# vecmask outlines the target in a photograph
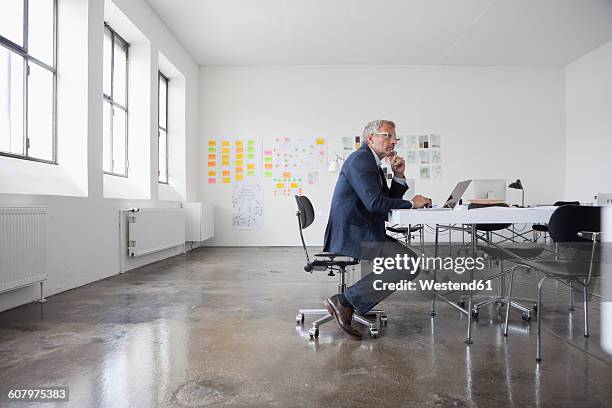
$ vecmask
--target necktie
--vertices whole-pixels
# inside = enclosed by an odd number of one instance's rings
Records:
[[[380,185],[382,193],[386,196],[385,191],[386,193],[386,189],[383,187],[385,187],[387,182],[386,179],[385,174],[381,167],[378,167],[379,176],[381,183],[381,185]]]

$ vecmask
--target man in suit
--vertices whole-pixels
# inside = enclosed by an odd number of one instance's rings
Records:
[[[396,155],[395,148],[397,141],[394,121],[376,120],[367,124],[364,129],[362,146],[347,158],[341,169],[332,199],[330,214],[325,234],[325,245],[324,250],[359,259],[373,259],[374,256],[393,257],[397,254],[407,254],[411,257],[418,255],[385,234],[385,223],[388,212],[392,209],[405,208],[421,208],[431,204],[431,200],[417,194],[411,202],[401,198],[408,189],[404,175],[405,163],[404,159]],[[360,338],[361,334],[350,325],[354,310],[362,316],[393,292],[389,290],[375,290],[373,286],[375,280],[383,278],[385,282],[415,279],[416,274],[408,275],[404,271],[386,270],[383,275],[369,274],[347,289],[344,294],[334,295],[326,300],[325,307],[336,319],[341,328],[353,337]],[[388,158],[394,175],[390,189],[380,166],[383,158]],[[378,253],[374,254],[368,247]]]

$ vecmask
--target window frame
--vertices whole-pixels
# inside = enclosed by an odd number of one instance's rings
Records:
[[[162,79],[165,83],[166,88],[165,99],[165,128],[160,125],[159,120],[159,111],[158,114],[158,179],[158,183],[169,185],[169,170],[168,166],[169,162],[168,147],[169,146],[168,139],[168,111],[169,91],[168,93],[170,79],[166,76],[159,69],[158,74],[158,111],[160,104],[160,89],[159,84]],[[161,173],[159,170],[159,149],[160,131],[164,131],[165,135],[165,181],[160,180]]]
[[[25,154],[7,152],[0,150],[0,156],[57,165],[58,164],[57,157],[57,37],[58,15],[58,0],[53,0],[53,67],[35,57],[28,54],[29,28],[29,0],[23,0],[23,47],[14,42],[0,35],[0,45],[23,58],[24,62],[23,77],[23,124],[23,135]],[[51,72],[53,76],[52,119],[52,155],[51,160],[33,157],[28,155],[30,147],[28,120],[28,111],[30,64],[31,62]]]
[[[110,136],[110,171],[105,171],[103,162],[103,173],[108,175],[126,178],[128,178],[128,173],[130,168],[129,163],[129,99],[129,51],[130,43],[120,35],[105,21],[104,24],[104,30],[109,30],[111,35],[111,56],[110,91],[111,95],[107,95],[103,90],[103,103],[106,102],[111,105],[111,112],[109,128]],[[114,163],[113,162],[114,155],[113,142],[113,121],[114,113],[116,108],[121,109],[125,114],[125,164],[124,168],[125,174],[113,172]],[[125,47],[126,53],[125,82],[125,107],[113,99],[115,69],[114,65],[115,51],[115,42],[116,38],[120,40]],[[103,57],[103,71],[105,67],[105,62]]]

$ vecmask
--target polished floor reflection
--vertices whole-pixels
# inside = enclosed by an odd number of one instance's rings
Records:
[[[504,309],[486,306],[473,326],[473,345],[464,345],[467,318],[449,306],[440,304],[436,318],[429,316],[429,297],[418,293],[396,293],[383,304],[389,314],[389,324],[377,339],[352,340],[332,324],[324,325],[316,342],[308,339],[308,320],[303,328],[294,324],[297,307],[320,307],[324,298],[334,292],[336,281],[322,272],[311,275],[303,272],[303,251],[298,248],[201,248],[187,255],[175,257],[53,297],[45,305],[29,304],[0,314],[0,390],[4,396],[8,389],[58,385],[70,387],[70,406],[132,407],[261,406],[296,407],[347,406],[458,407],[531,406],[608,406],[612,400],[612,358],[600,349],[599,304],[591,304],[591,338],[582,337],[582,308],[568,314],[565,288],[553,283],[546,289],[542,364],[535,364],[535,323],[527,323],[513,310],[508,338],[503,336]],[[531,298],[535,295],[535,276],[521,274],[514,287],[515,296]],[[0,406],[20,406],[0,396]]]

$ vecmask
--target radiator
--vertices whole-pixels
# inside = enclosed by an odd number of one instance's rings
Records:
[[[127,211],[128,233],[128,256],[133,257],[145,255],[185,244],[185,216],[182,208],[136,208]]]
[[[47,279],[46,266],[46,219],[47,209],[43,207],[0,207],[0,293],[30,285],[37,282],[41,282]]]

